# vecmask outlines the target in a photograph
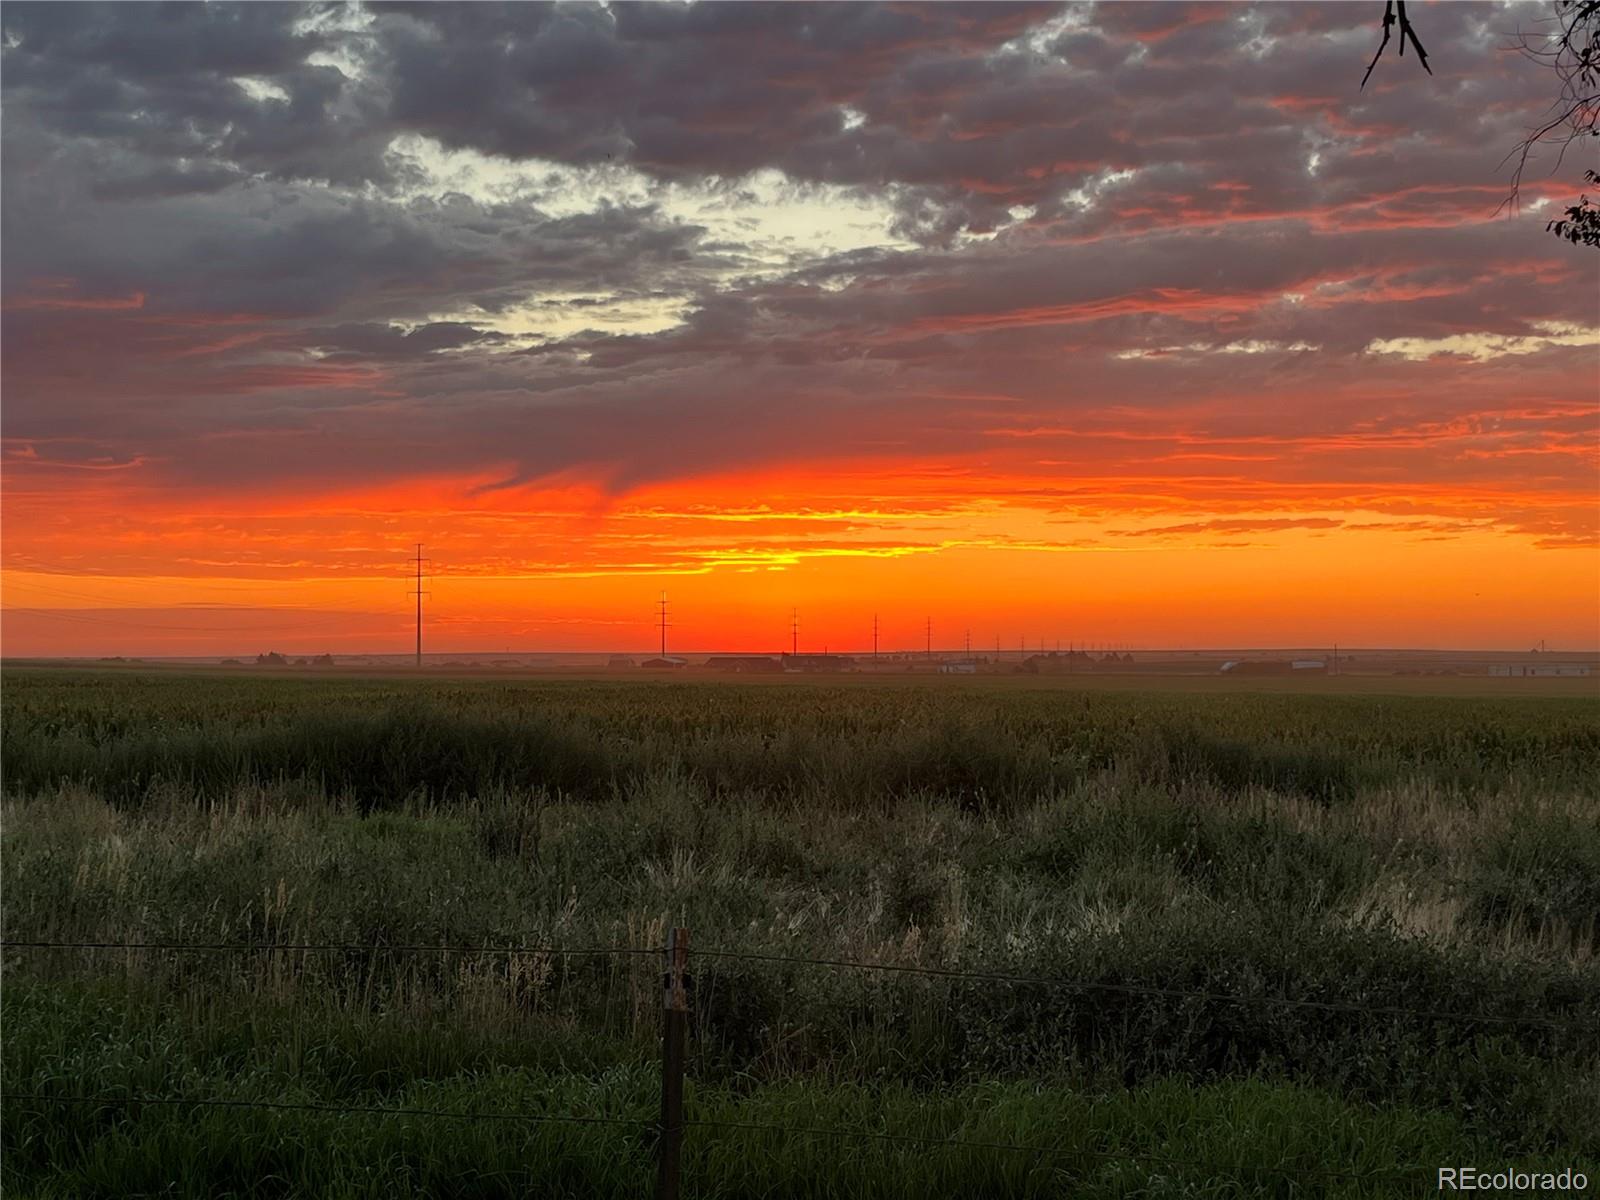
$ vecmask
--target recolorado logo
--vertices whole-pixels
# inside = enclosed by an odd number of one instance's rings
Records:
[[[1438,1173],[1438,1187],[1440,1191],[1513,1191],[1581,1192],[1588,1188],[1588,1177],[1583,1173],[1569,1168],[1558,1173],[1505,1170],[1496,1172],[1484,1172],[1475,1167],[1440,1167]]]

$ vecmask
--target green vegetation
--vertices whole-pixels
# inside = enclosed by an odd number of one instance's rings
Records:
[[[694,931],[691,1118],[1053,1146],[1051,1155],[722,1128],[690,1129],[684,1170],[693,1196],[1182,1196],[1431,1194],[1438,1164],[1600,1169],[1600,958],[1600,704],[1591,699],[1116,693],[997,687],[390,681],[8,672],[3,700],[5,934],[11,940],[362,945],[390,950],[257,953],[8,949],[5,957],[4,1073],[8,1094],[167,1096],[653,1119],[659,963],[649,956],[417,951],[416,946],[657,947],[669,923]],[[6,1195],[640,1195],[648,1188],[648,1127],[9,1100],[3,1114]],[[1026,976],[1006,982],[714,956],[715,950]]]

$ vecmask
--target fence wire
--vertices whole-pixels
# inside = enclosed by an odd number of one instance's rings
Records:
[[[1262,1003],[1274,1005],[1369,1015],[1393,1015],[1445,1021],[1474,1022],[1537,1026],[1560,1029],[1600,1027],[1600,1018],[1570,1020],[1520,1015],[1476,1014],[1385,1005],[1368,1005],[1261,994],[1245,995],[1185,989],[994,972],[839,959],[826,959],[737,951],[695,949],[694,957],[817,966],[873,972],[898,973],[945,979],[1004,983],[1069,990],[1099,991],[1166,998],[1191,999],[1240,1004]]]
[[[299,1111],[339,1114],[365,1114],[387,1116],[413,1116],[483,1121],[580,1124],[652,1128],[657,1122],[635,1118],[613,1118],[570,1114],[478,1112],[443,1109],[399,1108],[365,1105],[191,1097],[121,1096],[88,1096],[65,1094],[0,1092],[0,1103],[20,1101],[133,1107],[139,1105]]]
[[[693,958],[847,970],[1048,988],[1066,991],[1095,992],[1240,1005],[1262,1004],[1281,1007],[1372,1016],[1392,1016],[1446,1022],[1567,1030],[1600,1030],[1600,1017],[1555,1018],[1526,1015],[1476,1013],[1257,994],[1242,994],[976,970],[729,950],[696,948],[692,952]],[[0,943],[0,950],[31,949],[221,953],[307,953],[485,955],[539,955],[553,957],[660,956],[661,948],[399,944],[281,943],[215,943],[7,940]]]
[[[423,944],[263,943],[120,942],[7,940],[0,942],[0,948],[132,951],[273,953],[282,952],[375,954],[380,953],[490,955],[602,956],[660,955],[660,949],[629,947],[584,947]]]

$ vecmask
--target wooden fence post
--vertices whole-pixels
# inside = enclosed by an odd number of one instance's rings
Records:
[[[663,1013],[662,1091],[656,1200],[680,1200],[680,1154],[683,1132],[683,1087],[688,1010],[685,976],[688,963],[689,929],[674,926],[669,932],[665,953]]]

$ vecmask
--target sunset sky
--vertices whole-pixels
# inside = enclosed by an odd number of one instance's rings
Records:
[[[1510,213],[1506,156],[1556,97],[1553,76],[1509,47],[1548,4],[1411,4],[1434,74],[1390,53],[1358,92],[1383,10],[1375,1],[1342,4],[828,5],[4,5],[3,19],[3,629],[6,655],[407,652],[412,640],[408,557],[425,542],[433,651],[650,649],[657,595],[668,591],[678,648],[786,649],[792,607],[800,610],[802,649],[862,649],[878,612],[885,647],[935,644],[1112,643],[1134,647],[1346,645],[1593,648],[1600,643],[1600,256],[1543,232],[1582,188],[1582,156],[1536,159]]]

